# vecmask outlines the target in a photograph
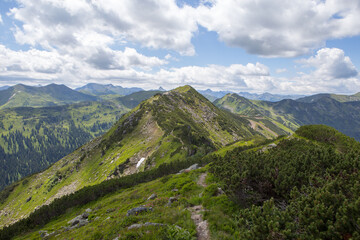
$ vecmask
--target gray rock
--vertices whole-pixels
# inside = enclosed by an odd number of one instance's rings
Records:
[[[150,197],[149,196],[147,200],[152,200],[158,197],[157,196],[156,194],[152,194]]]
[[[195,170],[200,168],[199,165],[199,163],[198,165],[197,163],[192,165],[188,168],[180,170],[177,174],[180,174],[184,172],[188,172],[192,170]]]
[[[77,216],[71,220],[69,221],[68,222],[69,225],[72,226],[73,226],[79,223],[82,218],[82,216],[80,215],[78,216]]]
[[[128,230],[132,229],[139,228],[146,226],[163,226],[166,224],[155,223],[149,222],[144,223],[146,224],[132,224],[132,225],[128,227]]]
[[[68,222],[69,226],[70,224],[70,229],[77,228],[87,225],[89,222],[87,218],[89,217],[89,213],[86,212],[82,214],[77,216],[71,220],[69,221]]]
[[[148,211],[152,211],[152,210],[151,206],[150,208],[144,207],[136,207],[138,208],[134,208],[129,210],[128,211],[126,216],[134,215],[138,215],[139,213]]]
[[[76,228],[79,228],[84,226],[88,224],[89,223],[88,219],[84,219],[86,220],[81,220],[76,226]]]
[[[199,164],[194,164],[192,165],[188,168],[185,170],[192,171],[190,170],[195,170],[199,168]]]
[[[132,225],[128,227],[128,230],[136,228],[140,228],[144,225],[142,224],[132,224]]]
[[[92,212],[92,209],[88,208],[85,210],[85,212],[90,213]]]
[[[170,190],[173,192],[178,192],[179,190],[175,188],[175,189]]]
[[[269,148],[273,148],[277,146],[275,143],[272,143],[267,146]]]
[[[175,197],[170,197],[168,201],[167,206],[171,206],[172,203],[176,201],[177,201],[179,200]]]
[[[46,231],[39,231],[40,237],[43,238],[47,236],[48,234],[48,232]]]

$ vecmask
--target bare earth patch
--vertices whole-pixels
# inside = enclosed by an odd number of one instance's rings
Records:
[[[203,207],[202,205],[198,205],[187,209],[191,212],[191,218],[194,222],[196,226],[197,235],[197,239],[200,240],[206,240],[210,239],[210,233],[207,221],[203,220],[202,213],[200,212],[204,211]],[[207,173],[202,173],[199,177],[197,184],[203,187],[206,187],[205,179],[207,175]]]

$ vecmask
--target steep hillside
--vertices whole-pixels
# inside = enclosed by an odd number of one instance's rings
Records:
[[[143,91],[143,89],[139,88],[124,88],[120,86],[115,86],[111,84],[104,85],[102,84],[90,83],[82,87],[75,89],[77,91],[87,94],[99,96],[100,95],[106,95],[113,94],[124,95],[128,95],[135,92]]]
[[[233,142],[254,138],[262,139],[263,137],[251,128],[247,120],[217,108],[205,98],[188,85],[162,94],[158,94],[144,102],[120,119],[108,133],[101,137],[95,139],[54,164],[45,171],[27,178],[20,183],[15,184],[5,189],[2,199],[0,218],[0,225],[8,224],[26,216],[40,206],[51,202],[56,198],[75,191],[89,185],[97,184],[105,180],[139,172],[159,166],[163,163],[181,160],[191,157],[199,157]]]
[[[23,107],[21,108],[12,108],[0,110],[0,189],[9,184],[33,173],[43,170],[56,161],[68,154],[95,137],[104,133],[119,119],[121,115],[129,111],[126,107],[111,103],[105,102],[84,102],[76,104],[60,106],[36,108]]]
[[[287,127],[278,121],[274,120],[274,119],[267,116],[260,111],[258,106],[252,101],[240,96],[236,94],[226,94],[223,98],[215,100],[214,104],[219,107],[227,110],[233,113],[238,114],[245,118],[250,122],[253,129],[259,132],[264,136],[268,138],[275,137],[279,135],[286,135],[292,133],[293,130]]]
[[[234,98],[234,93],[216,101],[217,106],[220,107],[229,109],[235,113],[242,115],[253,116],[262,116],[273,120],[285,126],[290,129],[295,130],[302,125],[313,124],[323,124],[331,126],[344,133],[359,140],[360,140],[360,130],[359,126],[360,122],[360,101],[350,102],[340,102],[332,98],[334,97],[323,96],[312,102],[306,102],[290,100],[284,100],[277,102],[272,102],[248,100],[233,100],[238,98]]]
[[[358,170],[360,163],[360,144],[352,139],[327,126],[301,126],[293,136],[265,142],[261,144],[237,147],[219,155],[215,152],[204,157],[190,158],[173,162],[148,171],[104,182],[81,190],[71,195],[62,198],[38,210],[28,218],[0,231],[0,239],[38,239],[42,238],[53,239],[166,239],[344,239],[356,239],[360,237],[358,229],[360,191],[360,174]],[[198,166],[194,165],[187,169],[183,168],[197,162]],[[340,152],[337,146],[346,146]]]
[[[19,84],[4,90],[0,91],[0,109],[15,107],[39,107],[61,105],[80,102],[85,101],[95,101],[96,97],[84,94],[76,91],[69,88],[64,85],[60,85],[52,84],[42,87],[35,87]]]

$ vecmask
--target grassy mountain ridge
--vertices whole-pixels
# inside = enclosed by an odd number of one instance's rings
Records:
[[[216,101],[217,107],[227,108],[240,115],[259,116],[273,120],[294,131],[302,125],[315,124],[323,124],[331,126],[344,133],[359,140],[360,138],[360,128],[358,127],[360,122],[360,117],[359,113],[360,105],[360,101],[348,102],[340,102],[334,99],[333,97],[323,96],[312,102],[305,102],[292,100],[288,99],[277,102],[272,102],[249,100],[235,101],[228,95]]]
[[[315,102],[321,99],[322,98],[331,98],[339,102],[347,102],[360,101],[360,93],[357,93],[352,95],[348,95],[332,94],[325,93],[321,94],[317,94],[301,98],[297,99],[296,101],[308,103]]]
[[[188,85],[162,94],[158,94],[142,103],[124,116],[103,136],[95,139],[54,164],[45,171],[26,178],[26,184],[18,184],[8,188],[8,195],[0,206],[0,222],[2,226],[18,220],[29,214],[41,205],[50,203],[56,198],[80,189],[86,186],[98,184],[105,180],[131,174],[160,166],[161,164],[191,157],[201,156],[233,142],[253,138],[263,139],[263,137],[251,128],[247,120],[219,109]]]
[[[156,169],[101,183],[62,198],[39,211],[30,218],[0,232],[0,236],[7,240],[12,235],[17,239],[40,239],[40,230],[49,232],[48,239],[69,239],[73,238],[98,239],[194,239],[199,231],[199,222],[195,219],[203,218],[206,222],[200,223],[208,227],[211,239],[357,239],[360,235],[357,227],[360,214],[358,206],[360,174],[357,170],[360,166],[360,144],[330,127],[319,125],[317,126],[303,126],[292,136],[254,146],[243,146],[227,151],[225,155],[218,156],[215,152],[210,155],[196,159],[186,159],[187,165],[194,162],[211,164],[200,169],[171,175],[183,167],[178,162],[164,168],[162,173]],[[71,228],[68,221],[90,209],[86,226]],[[126,214],[128,210],[142,205],[153,208],[152,210],[131,215]],[[337,151],[335,146],[344,146],[351,142],[347,151]],[[157,195],[152,199],[147,199],[153,193]],[[160,225],[153,226],[145,222],[156,223]],[[200,207],[203,211],[193,212]],[[169,204],[171,198],[176,199]]]
[[[60,85],[52,84],[42,87],[36,87],[28,86],[21,84],[20,84],[10,87],[5,90],[0,91],[0,109],[15,107],[39,107],[61,105],[79,102],[86,101],[96,101],[96,97],[84,94],[76,91],[69,88],[64,85]]]

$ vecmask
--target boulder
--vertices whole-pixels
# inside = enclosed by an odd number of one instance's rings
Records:
[[[152,209],[150,206],[149,208],[142,206],[143,207],[138,207],[128,210],[127,215],[125,216],[136,215],[137,215],[142,212],[152,211]]]
[[[88,208],[85,210],[85,212],[90,213],[92,212],[92,209]]]
[[[128,230],[132,229],[139,228],[146,226],[163,226],[166,224],[157,223],[147,222],[144,224],[132,224],[132,225],[128,227]]]
[[[188,172],[192,170],[195,170],[200,168],[199,165],[200,164],[195,163],[197,164],[194,164],[189,167],[185,169],[180,170],[179,173],[176,174],[180,174],[184,172]]]
[[[72,219],[73,220],[68,221],[69,226],[70,224],[70,229],[77,228],[87,225],[89,222],[87,218],[89,217],[89,213],[87,212],[82,213],[84,214],[79,215]]]
[[[147,200],[150,201],[148,200],[152,200],[158,197],[157,196],[156,194],[152,194],[150,197],[149,196]]]

